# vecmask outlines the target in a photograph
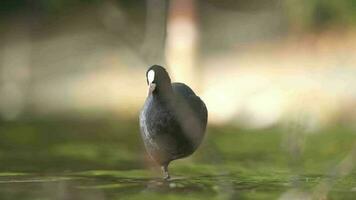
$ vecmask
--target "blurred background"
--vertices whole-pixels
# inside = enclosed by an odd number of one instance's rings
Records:
[[[356,175],[354,167],[356,158],[356,0],[249,0],[169,0],[0,0],[0,196],[4,199],[114,199],[124,196],[128,198],[160,198],[267,199],[346,199],[356,195]],[[167,67],[173,81],[188,83],[205,102],[209,111],[209,126],[207,136],[201,149],[192,157],[172,164],[172,174],[181,177],[168,184],[151,182],[160,175],[155,166],[146,158],[139,134],[138,115],[147,95],[145,72],[153,63]]]

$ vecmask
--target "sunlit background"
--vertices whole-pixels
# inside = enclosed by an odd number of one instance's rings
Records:
[[[114,199],[122,195],[134,198],[146,197],[140,191],[148,191],[148,198],[171,198],[264,199],[346,199],[356,195],[356,176],[354,166],[356,162],[356,14],[356,2],[352,0],[248,0],[144,0],[1,0],[0,6],[0,189],[0,197],[11,199],[26,196],[30,199],[72,198],[95,199]],[[191,86],[207,105],[209,112],[209,125],[207,138],[200,152],[185,161],[177,161],[176,174],[184,178],[163,186],[150,186],[151,174],[159,178],[159,173],[148,169],[156,167],[146,159],[139,136],[138,115],[147,95],[145,72],[153,63],[166,67],[173,81],[183,82]],[[35,192],[9,180],[25,181],[42,192]],[[225,182],[229,173],[236,182]],[[95,179],[89,183],[82,181],[83,177]],[[34,181],[39,180],[39,186]]]

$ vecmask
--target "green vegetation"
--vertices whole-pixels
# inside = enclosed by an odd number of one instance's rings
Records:
[[[217,0],[211,0],[207,2],[218,8],[240,11],[249,11],[263,8],[267,9],[274,8],[281,9],[281,11],[285,13],[284,17],[291,27],[297,27],[304,30],[317,29],[335,25],[343,26],[348,25],[354,25],[356,21],[356,11],[355,13],[356,4],[356,0],[292,0],[278,1],[276,0],[268,2],[261,0],[245,1]],[[41,0],[37,1],[15,0],[2,0],[0,3],[0,10],[4,13],[8,13],[34,9],[43,13],[65,15],[69,10],[85,8],[87,6],[99,6],[106,1],[100,0]],[[145,6],[145,1],[117,0],[118,4],[126,10],[135,7],[140,7]],[[206,2],[200,1],[201,5]]]
[[[288,0],[283,2],[287,17],[287,20],[291,26],[296,26],[302,29],[317,29],[324,28],[335,25],[341,26],[350,25],[354,25],[356,21],[356,14],[355,10],[356,6],[356,1],[352,0],[327,0],[329,1],[321,0]]]
[[[355,195],[356,176],[355,169],[349,169],[343,165],[348,158],[355,159],[352,153],[356,139],[356,134],[350,129],[343,127],[331,127],[318,133],[309,134],[303,133],[292,134],[285,129],[277,128],[266,130],[242,130],[235,127],[211,127],[203,145],[193,157],[173,162],[170,169],[174,179],[170,182],[163,182],[158,168],[147,166],[144,161],[144,150],[140,139],[136,120],[103,120],[94,121],[30,121],[1,123],[0,130],[0,195],[1,199],[47,199],[60,198],[64,195],[81,199],[93,198],[98,199],[155,199],[159,198],[174,199],[234,199],[238,198],[265,199],[275,199],[283,195],[318,195],[319,188],[327,187],[325,194],[333,199],[350,199]],[[294,141],[302,141],[296,145]]]

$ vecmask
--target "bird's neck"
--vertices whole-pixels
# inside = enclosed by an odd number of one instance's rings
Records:
[[[153,97],[158,99],[159,100],[163,102],[167,102],[167,103],[172,101],[174,96],[173,90],[171,86],[171,85],[163,87],[161,86],[162,87],[157,87],[155,91],[152,93]]]

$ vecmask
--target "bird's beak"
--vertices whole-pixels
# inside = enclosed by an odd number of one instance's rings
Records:
[[[151,94],[152,94],[152,93],[155,89],[156,88],[156,84],[154,83],[150,83],[149,86],[148,95]]]

